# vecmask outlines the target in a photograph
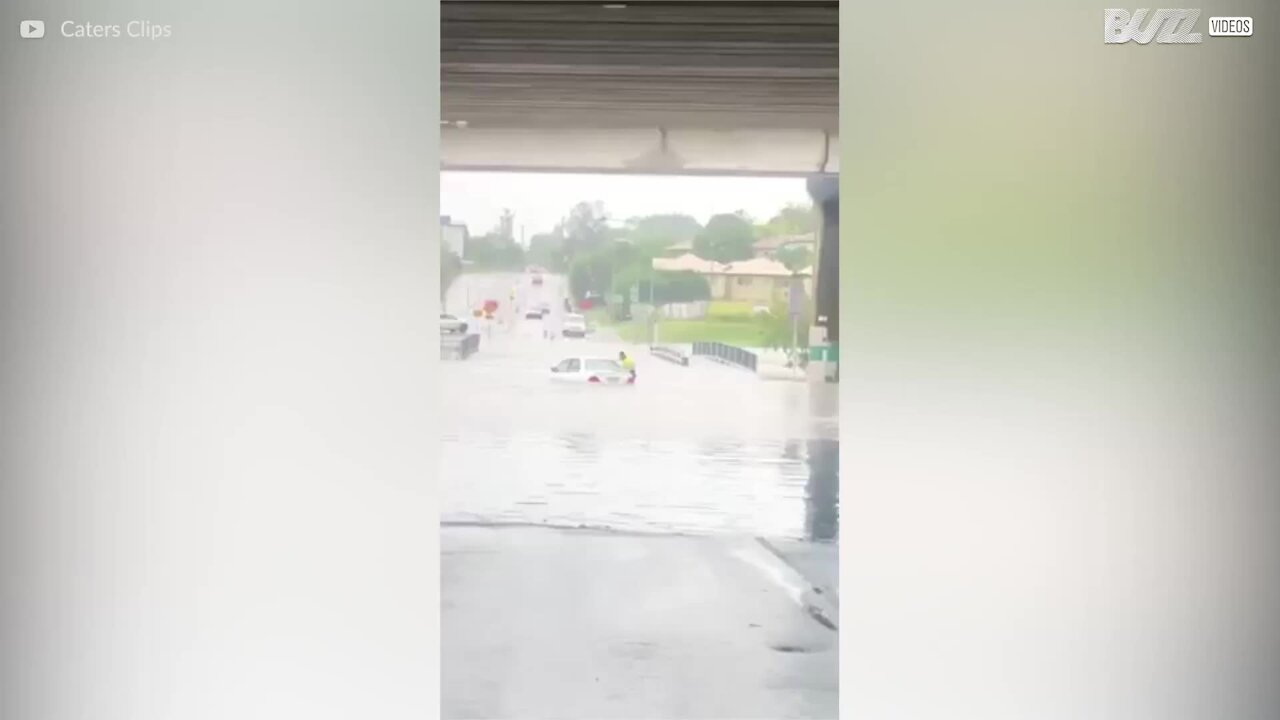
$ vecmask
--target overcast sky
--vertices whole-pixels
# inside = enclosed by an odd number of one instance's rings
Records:
[[[803,178],[768,178],[602,175],[446,172],[441,175],[441,214],[466,224],[472,234],[482,234],[494,228],[503,209],[509,207],[515,214],[517,237],[523,225],[526,239],[538,233],[551,231],[577,202],[600,200],[613,221],[621,221],[634,216],[665,213],[685,213],[704,223],[714,214],[744,210],[756,221],[767,220],[788,203],[810,203]]]

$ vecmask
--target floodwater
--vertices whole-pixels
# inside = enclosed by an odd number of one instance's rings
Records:
[[[502,322],[482,329],[480,352],[465,361],[442,361],[445,431],[442,447],[443,522],[501,522],[603,527],[621,530],[702,533],[728,532],[811,539],[834,539],[838,532],[838,443],[834,385],[763,381],[747,371],[698,361],[684,368],[649,355],[647,348],[628,346],[603,330],[585,340],[544,340],[542,320],[527,320],[515,312],[510,297],[514,288],[518,307],[547,303],[558,310],[567,291],[563,277],[548,276],[540,287],[519,275],[467,275],[456,281],[444,303],[447,311],[462,315],[486,299],[500,300]],[[551,382],[548,369],[566,356],[615,357],[620,349],[636,358],[638,381],[635,387],[576,386]]]

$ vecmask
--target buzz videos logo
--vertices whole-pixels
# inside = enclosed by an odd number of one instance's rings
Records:
[[[1159,44],[1199,44],[1203,42],[1203,34],[1195,31],[1202,11],[1198,9],[1140,9],[1132,12],[1122,9],[1105,9],[1104,14],[1104,42],[1108,44],[1122,44],[1130,42],[1146,45],[1153,40]],[[1209,35],[1213,37],[1251,37],[1253,33],[1253,19],[1249,17],[1210,17],[1209,22]]]
[[[1132,41],[1145,45],[1154,40],[1159,44],[1198,44],[1204,41],[1202,34],[1193,31],[1202,11],[1198,9],[1156,9],[1153,14],[1149,9],[1139,9],[1132,13],[1123,9],[1105,9],[1104,14],[1104,41],[1108,44],[1120,44]]]

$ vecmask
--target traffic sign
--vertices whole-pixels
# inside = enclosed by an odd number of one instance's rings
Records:
[[[805,298],[804,290],[801,282],[797,279],[793,279],[790,286],[788,298],[788,309],[789,313],[793,318],[798,317],[802,314]]]

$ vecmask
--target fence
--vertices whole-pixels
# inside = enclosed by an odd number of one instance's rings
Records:
[[[652,355],[679,365],[687,366],[689,361],[688,357],[680,351],[671,347],[655,345],[650,348]]]
[[[755,353],[736,347],[717,342],[694,342],[693,347],[693,355],[707,357],[726,364],[736,365],[755,372],[758,364],[758,359]]]
[[[694,301],[681,303],[670,303],[660,306],[659,310],[661,317],[668,319],[682,319],[691,320],[704,318],[707,314],[710,302],[706,301]]]

